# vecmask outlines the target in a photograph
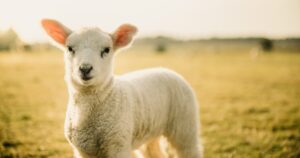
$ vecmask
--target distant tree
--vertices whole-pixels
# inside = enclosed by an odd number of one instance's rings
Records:
[[[158,44],[157,44],[156,48],[156,52],[161,53],[165,53],[167,49],[165,44],[164,43],[160,43]]]
[[[273,49],[273,44],[272,40],[264,38],[264,40],[263,38],[260,42],[261,49],[266,52],[271,52]]]
[[[0,32],[0,51],[5,51],[15,49],[20,45],[21,41],[16,32],[11,28],[6,31],[4,31]]]
[[[33,46],[29,44],[24,44],[23,46],[23,50],[27,52],[28,52],[32,51],[33,47],[32,49]]]

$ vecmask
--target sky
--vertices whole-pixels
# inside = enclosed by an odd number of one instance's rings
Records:
[[[79,29],[85,26],[97,26],[103,30],[109,32],[113,32],[117,27],[123,23],[130,23],[136,25],[139,29],[139,37],[163,35],[185,39],[198,38],[225,37],[240,37],[259,36],[275,38],[300,37],[300,0],[104,0],[13,0],[1,0],[0,13],[0,30],[4,30],[12,26],[23,40],[30,42],[45,41],[48,39],[40,24],[40,20],[44,18],[50,18],[58,20],[73,30]]]

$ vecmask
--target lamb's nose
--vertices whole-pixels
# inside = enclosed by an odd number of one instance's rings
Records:
[[[82,64],[79,68],[79,69],[83,75],[86,75],[90,73],[90,71],[94,68],[89,64]]]

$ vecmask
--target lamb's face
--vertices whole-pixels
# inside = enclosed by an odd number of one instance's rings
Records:
[[[112,76],[113,58],[116,50],[127,45],[132,41],[133,35],[137,32],[137,28],[133,26],[128,24],[124,24],[119,27],[114,33],[110,34],[104,32],[97,28],[86,28],[79,31],[73,32],[68,28],[57,21],[48,19],[44,19],[46,20],[42,20],[42,25],[50,37],[62,46],[65,51],[66,79],[72,83],[83,86],[91,86],[98,85],[103,83]]]
[[[97,28],[87,28],[79,31],[71,33],[66,40],[66,49],[65,53],[66,73],[67,71],[66,79],[75,82],[80,85],[87,85],[87,86],[95,84],[101,84],[112,75],[112,64],[114,53],[113,43],[112,36],[107,33],[103,32]]]

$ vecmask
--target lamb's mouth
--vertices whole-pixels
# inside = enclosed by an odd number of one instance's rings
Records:
[[[92,77],[90,76],[82,75],[81,78],[82,80],[87,81],[92,79]]]

